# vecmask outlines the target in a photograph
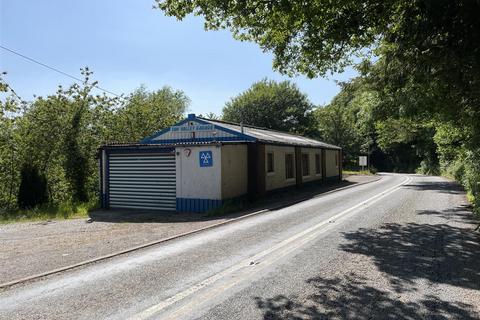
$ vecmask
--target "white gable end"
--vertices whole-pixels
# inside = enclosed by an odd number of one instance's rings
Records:
[[[171,127],[167,128],[148,138],[141,141],[145,143],[166,143],[189,142],[236,141],[250,141],[255,140],[254,138],[247,136],[229,128],[224,128],[220,125],[210,123],[194,118],[188,119],[187,119]]]

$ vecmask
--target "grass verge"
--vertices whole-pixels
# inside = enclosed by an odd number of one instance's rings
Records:
[[[83,203],[63,203],[56,205],[44,205],[32,209],[20,210],[20,209],[0,214],[0,224],[4,224],[22,222],[37,221],[60,220],[79,218],[87,218],[90,211],[99,207],[96,201],[91,202]]]
[[[374,175],[374,173],[373,173],[368,170],[342,170],[343,174],[350,175]]]

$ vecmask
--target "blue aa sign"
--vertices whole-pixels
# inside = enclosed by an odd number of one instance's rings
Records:
[[[199,159],[200,167],[211,167],[213,164],[213,158],[212,151],[200,151],[199,154]]]

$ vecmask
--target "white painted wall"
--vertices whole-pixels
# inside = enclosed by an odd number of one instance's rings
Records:
[[[229,199],[244,195],[247,193],[248,183],[248,173],[247,150],[247,145],[243,144],[234,144],[232,145],[223,145],[221,148],[222,168],[221,166],[222,184],[222,199]]]
[[[221,167],[222,163],[221,154],[221,146],[202,146],[180,147],[176,147],[176,188],[177,198],[208,199],[221,199],[222,194],[221,187]],[[199,154],[202,151],[208,151],[212,151],[213,163],[212,167],[200,167]],[[192,150],[188,157],[186,149]]]
[[[265,169],[266,189],[267,191],[285,187],[297,184],[295,178],[286,180],[285,163],[285,154],[289,153],[293,154],[294,158],[294,175],[296,174],[295,169],[295,147],[284,146],[266,145],[265,148]],[[274,173],[267,173],[267,153],[273,152],[274,156]]]

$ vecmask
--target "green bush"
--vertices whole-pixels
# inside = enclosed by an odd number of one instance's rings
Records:
[[[460,150],[458,153],[456,158],[452,161],[441,161],[442,174],[448,177],[452,178],[461,183],[467,192],[468,199],[472,203],[475,213],[480,214],[480,150]]]
[[[441,172],[439,172],[438,164],[432,162],[425,159],[420,162],[420,166],[416,169],[416,173],[420,174],[429,175],[437,175]]]
[[[474,211],[478,214],[480,214],[480,150],[473,151],[467,152],[467,155],[465,159],[465,166],[464,166],[462,183],[468,192],[468,196],[474,207]]]

